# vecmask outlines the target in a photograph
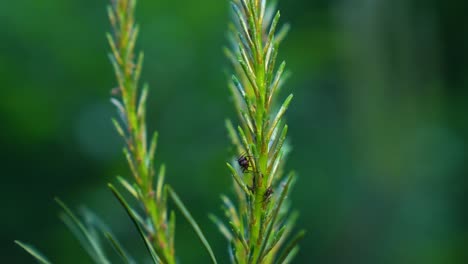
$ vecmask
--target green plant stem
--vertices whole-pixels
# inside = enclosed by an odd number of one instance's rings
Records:
[[[280,17],[279,12],[275,12],[275,0],[233,0],[232,5],[236,21],[230,26],[230,38],[233,49],[225,53],[233,64],[235,73],[229,85],[241,123],[236,134],[231,123],[227,122],[229,134],[240,155],[245,155],[233,165],[227,165],[233,176],[239,205],[236,212],[230,204],[224,206],[225,212],[230,221],[232,232],[227,233],[226,228],[215,221],[220,229],[230,241],[232,245],[232,255],[235,262],[243,264],[258,263],[270,264],[275,260],[276,254],[283,244],[284,239],[276,240],[274,234],[283,230],[289,230],[293,227],[291,222],[286,223],[290,225],[286,228],[284,223],[281,219],[288,218],[284,215],[278,217],[278,211],[287,212],[289,203],[282,203],[284,198],[274,194],[274,190],[282,190],[281,186],[276,186],[282,177],[285,157],[287,152],[284,147],[288,127],[282,120],[291,100],[291,94],[275,114],[272,110],[279,90],[285,79],[283,75],[285,65],[284,61],[276,70],[277,49],[286,32],[287,26],[276,34],[276,27]],[[241,178],[240,171],[244,174]]]
[[[145,115],[147,88],[140,93],[138,85],[143,59],[142,52],[135,60],[135,44],[138,34],[138,28],[134,21],[134,10],[137,0],[115,0],[109,8],[109,16],[113,29],[113,36],[108,36],[109,41],[112,51],[111,57],[119,86],[118,91],[120,102],[117,98],[114,102],[119,110],[125,130],[121,127],[119,123],[115,122],[117,130],[125,140],[127,145],[125,151],[128,162],[138,187],[137,198],[143,207],[147,218],[152,226],[148,231],[147,237],[164,263],[175,264],[175,259],[173,243],[174,237],[168,227],[165,195],[155,197],[156,192],[154,188],[154,151],[156,144],[156,133],[150,146],[148,146]]]
[[[253,219],[252,238],[250,242],[250,247],[254,249],[258,249],[261,244],[262,222],[260,221],[262,217],[262,208],[263,204],[262,202],[266,189],[264,178],[267,174],[268,155],[267,144],[265,137],[264,130],[263,117],[265,113],[265,96],[264,98],[265,90],[264,80],[265,72],[262,56],[257,56],[256,67],[257,86],[260,92],[260,96],[257,99],[257,114],[256,118],[257,136],[257,150],[260,150],[259,157],[258,168],[256,183],[257,183],[255,195],[255,206]],[[252,259],[253,263],[256,263],[260,253],[258,250],[254,250],[254,254]],[[260,40],[257,44],[257,48],[262,52],[263,48]]]

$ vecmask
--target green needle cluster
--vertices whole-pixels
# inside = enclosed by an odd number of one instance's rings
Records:
[[[158,175],[156,184],[154,164],[155,152],[157,144],[157,135],[156,131],[148,138],[146,126],[146,101],[148,94],[148,86],[144,86],[143,90],[138,89],[143,60],[143,53],[135,54],[135,45],[138,35],[138,27],[135,23],[134,15],[136,0],[115,0],[108,8],[108,14],[113,29],[112,34],[107,35],[112,52],[109,57],[113,65],[118,84],[114,91],[115,97],[111,100],[117,109],[120,120],[114,120],[114,124],[119,134],[124,138],[126,145],[124,153],[136,184],[131,184],[122,178],[118,178],[122,184],[138,201],[144,209],[144,215],[137,217],[146,234],[147,238],[152,244],[157,254],[162,261],[169,264],[175,263],[174,241],[175,217],[173,211],[168,218],[167,201],[167,191],[164,186],[165,166],[161,166]]]
[[[286,25],[277,31],[280,14],[276,9],[276,1],[258,0],[233,0],[232,5],[234,21],[230,26],[229,36],[231,47],[225,51],[233,66],[234,74],[229,84],[241,124],[235,129],[231,121],[227,121],[227,128],[232,141],[237,149],[238,159],[227,164],[232,174],[237,197],[237,206],[228,198],[223,196],[225,214],[229,220],[230,228],[226,228],[217,218],[213,218],[222,232],[231,243],[231,257],[233,263],[281,263],[289,261],[298,250],[297,241],[304,235],[302,231],[285,246],[286,238],[291,231],[298,214],[289,214],[289,204],[286,198],[290,187],[294,179],[294,172],[284,177],[283,170],[287,149],[285,143],[288,127],[284,120],[284,115],[293,97],[289,94],[280,107],[276,107],[276,97],[286,78],[284,61],[277,68],[276,63],[279,45],[290,28]]]

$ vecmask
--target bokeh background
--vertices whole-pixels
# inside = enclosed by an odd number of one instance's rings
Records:
[[[293,152],[287,167],[296,170],[300,176],[291,197],[301,214],[298,226],[309,230],[295,263],[468,263],[468,150],[468,15],[468,2],[452,0],[284,0],[279,2],[284,20],[292,24],[292,30],[282,47],[280,55],[286,59],[293,75],[284,91],[296,94],[288,115]],[[115,181],[115,175],[129,175],[121,151],[122,143],[111,126],[110,118],[115,115],[108,98],[115,81],[106,54],[108,48],[104,34],[108,29],[104,0],[65,1],[61,0],[0,0],[0,160],[1,186],[0,249],[1,263],[33,263],[32,259],[12,243],[16,238],[36,245],[56,263],[91,263],[85,253],[57,217],[59,210],[52,197],[59,196],[73,208],[88,207],[109,222],[123,243],[137,255],[144,255],[143,247],[126,215],[106,188],[105,183]],[[230,194],[231,179],[224,164],[232,152],[224,127],[224,118],[235,116],[226,85],[227,64],[222,52],[228,20],[228,2],[218,0],[188,1],[139,0],[137,15],[142,30],[139,45],[147,54],[142,78],[151,85],[149,112],[150,128],[161,132],[157,160],[167,165],[169,182],[177,189],[206,233],[220,259],[226,259],[227,244],[207,217],[210,212],[221,215],[219,193]],[[181,263],[208,263],[208,258],[190,229],[179,215],[176,244]]]

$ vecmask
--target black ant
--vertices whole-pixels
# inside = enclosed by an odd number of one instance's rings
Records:
[[[268,187],[264,194],[263,199],[263,207],[265,208],[266,206],[269,202],[274,192],[274,191],[271,186],[269,187]]]
[[[275,191],[271,188],[273,187],[268,187],[264,194],[264,201],[267,202],[269,201],[271,197],[274,192]]]
[[[237,160],[238,163],[241,168],[243,173],[250,172],[252,172],[248,169],[252,167],[251,163],[251,159],[249,159],[253,156],[250,156],[243,154]]]

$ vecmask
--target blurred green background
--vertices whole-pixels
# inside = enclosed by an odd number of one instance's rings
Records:
[[[284,91],[296,94],[288,115],[293,152],[287,167],[296,170],[300,176],[291,197],[301,215],[298,226],[308,230],[296,263],[468,263],[468,156],[468,21],[466,1],[406,0],[281,0],[282,21],[291,22],[292,30],[282,47],[280,55],[286,59],[293,74]],[[109,101],[109,91],[116,84],[106,53],[108,49],[104,34],[109,28],[106,16],[106,1],[22,0],[14,1],[0,0],[0,112],[1,234],[0,249],[1,263],[33,263],[32,259],[12,243],[16,238],[36,245],[56,263],[89,263],[87,256],[57,217],[59,210],[52,198],[58,195],[74,209],[86,205],[111,224],[119,239],[137,255],[144,255],[144,249],[125,213],[105,187],[105,183],[115,181],[115,175],[129,175],[121,152],[122,143],[112,128],[110,118],[116,114]],[[211,212],[221,215],[219,193],[230,193],[231,181],[224,162],[233,154],[224,127],[225,117],[236,118],[226,85],[227,64],[222,52],[228,20],[228,2],[219,0],[189,1],[138,0],[137,16],[141,26],[140,46],[146,54],[143,78],[152,88],[149,100],[149,127],[161,132],[157,160],[167,164],[169,184],[174,185],[202,227],[221,259],[227,258],[227,244],[206,216]],[[208,263],[208,258],[192,232],[179,215],[176,243],[181,263]]]

